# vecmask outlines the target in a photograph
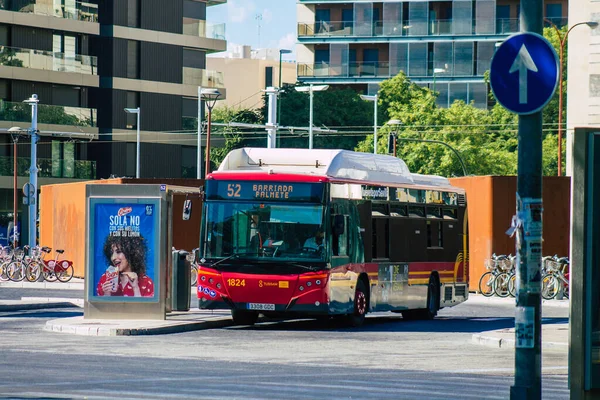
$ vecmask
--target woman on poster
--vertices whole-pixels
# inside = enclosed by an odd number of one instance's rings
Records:
[[[104,296],[154,297],[154,284],[151,278],[146,275],[146,257],[147,247],[144,239],[141,235],[136,237],[114,236],[109,235],[106,239],[103,248],[103,252],[106,259],[109,264],[109,268],[101,277],[97,286],[97,296]]]

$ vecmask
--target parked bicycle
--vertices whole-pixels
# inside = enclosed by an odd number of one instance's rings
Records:
[[[197,254],[199,250],[199,248],[195,248],[189,256],[188,261],[190,261],[191,267],[190,273],[190,277],[191,285],[192,287],[197,285],[198,273],[198,269]]]
[[[481,277],[479,283],[479,292],[483,295],[487,297],[493,296],[496,290],[497,280],[498,276],[510,268],[510,261],[508,256],[504,255],[500,255],[498,256],[494,253],[491,258],[485,261],[485,266],[487,270]]]
[[[59,260],[59,255],[63,254],[65,250],[59,249],[55,250],[55,255],[54,259],[46,260],[44,256],[48,254],[53,250],[50,248],[45,246],[40,248],[36,247],[32,252],[32,260],[30,261],[26,270],[27,279],[30,281],[37,281],[42,274],[45,280],[51,282],[57,280],[64,283],[69,282],[72,278],[74,273],[74,269],[71,261],[67,260]]]
[[[556,254],[547,264],[546,273],[542,278],[542,289],[541,293],[543,298],[548,300],[557,297],[558,294],[562,292],[563,297],[569,299],[569,261],[568,257],[558,257]]]
[[[516,256],[508,255],[503,261],[500,266],[501,271],[498,275],[495,282],[494,289],[494,293],[498,296],[504,298],[510,295],[514,297],[516,289],[514,289],[515,283],[515,269],[516,271],[515,262]],[[511,280],[512,282],[512,289],[511,286]]]

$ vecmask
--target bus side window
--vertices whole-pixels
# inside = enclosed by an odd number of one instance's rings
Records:
[[[338,214],[333,216],[332,227],[333,236],[332,245],[333,256],[348,256],[348,242],[347,225],[348,217],[344,215]]]

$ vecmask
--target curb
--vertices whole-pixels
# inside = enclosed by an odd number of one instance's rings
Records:
[[[65,333],[87,336],[123,336],[156,335],[178,333],[231,326],[234,322],[229,318],[221,318],[205,321],[192,321],[194,322],[169,320],[161,321],[136,321],[126,320],[122,321],[110,320],[94,320],[85,323],[83,317],[72,317],[48,321],[43,329],[47,331]],[[143,325],[139,327],[123,327],[128,325]],[[160,326],[150,326],[156,324]]]
[[[471,340],[472,343],[488,347],[513,349],[515,348],[514,329],[508,330],[492,331],[473,334]],[[542,340],[542,348],[549,349],[549,348],[558,349],[556,348],[568,349],[569,345],[568,343],[558,342],[550,342]],[[512,332],[513,338],[502,338],[497,336],[493,336],[495,332],[505,335]]]
[[[14,301],[3,301],[0,305],[0,312],[34,310],[56,308],[62,308],[79,307],[71,301],[56,301],[48,300],[47,302],[43,302],[36,301],[29,303],[18,300]]]
[[[464,304],[502,304],[514,306],[516,307],[516,299],[511,297],[503,298],[496,297],[494,296],[490,297],[486,297],[482,295],[470,293],[468,299]],[[542,299],[542,307],[548,307],[569,308],[570,304],[569,300],[558,300],[554,299],[550,300],[546,300]]]
[[[73,290],[84,290],[84,282],[69,282],[65,283],[59,282],[22,282],[12,282],[8,281],[6,282],[0,282],[0,287],[11,288],[41,289],[50,289]]]

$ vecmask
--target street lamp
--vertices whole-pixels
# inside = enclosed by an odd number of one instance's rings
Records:
[[[136,107],[138,108],[126,108],[123,110],[127,113],[132,114],[137,114],[137,124],[136,128],[137,128],[136,151],[136,178],[139,179],[140,177],[140,116],[141,114],[140,107]]]
[[[397,119],[393,119],[389,121],[388,120],[387,125],[391,126],[392,131],[391,133],[393,137],[393,156],[397,158],[397,145],[396,147],[397,142],[396,138],[397,138],[398,131],[397,131],[399,126],[403,124],[402,123],[401,121]]]
[[[210,88],[201,89],[200,95],[202,100],[204,101],[208,109],[207,124],[206,146],[205,167],[205,178],[210,172],[210,146],[211,124],[211,118],[212,110],[221,94],[218,89]]]
[[[292,53],[292,51],[287,49],[280,49],[279,52],[279,84],[278,88],[281,92],[282,82],[282,55],[284,54],[288,54]],[[277,120],[277,124],[280,124],[281,103],[281,99],[279,99],[278,104]],[[279,94],[280,92],[278,92],[278,96]]]
[[[419,139],[415,138],[407,138],[401,137],[403,138],[397,138],[397,140],[413,141],[417,142],[434,143],[443,145],[447,147],[454,152],[458,159],[460,163],[463,170],[463,175],[467,177],[467,172],[466,167],[462,158],[458,152],[458,151],[448,144],[444,142],[436,140]]]
[[[37,179],[38,175],[37,160],[37,144],[39,139],[37,122],[38,116],[38,104],[39,102],[37,94],[33,94],[30,98],[23,101],[23,102],[32,106],[32,118],[31,127],[29,131],[31,138],[31,154],[30,175],[29,184],[26,191],[29,208],[29,246],[34,247],[37,243],[37,194],[38,186]]]
[[[378,100],[378,95],[376,94],[374,95],[360,95],[360,98],[365,101],[373,101],[374,103],[374,154],[377,154],[377,122]]]
[[[17,145],[19,138],[19,133],[23,132],[22,128],[18,127],[12,127],[7,131],[10,132],[13,140],[13,159],[14,163],[13,172],[13,187],[14,185],[13,194],[13,234],[12,236],[13,248],[16,248],[18,243],[18,231],[17,227],[18,219],[18,191],[17,187],[18,183],[18,176],[17,153]],[[10,236],[7,238],[10,243]]]
[[[328,89],[330,85],[315,85],[311,84],[308,86],[298,86],[294,89],[299,92],[309,92],[309,149],[313,149],[313,92],[318,91],[324,91]]]
[[[558,124],[558,130],[557,134],[558,138],[558,176],[562,176],[562,126],[563,104],[563,64],[564,48],[566,44],[568,35],[573,28],[582,25],[586,25],[592,29],[598,27],[598,22],[592,21],[580,22],[575,24],[569,28],[563,38],[558,28],[553,22],[548,19],[544,19],[555,29],[559,42],[559,80],[558,84],[559,88],[559,101]]]

